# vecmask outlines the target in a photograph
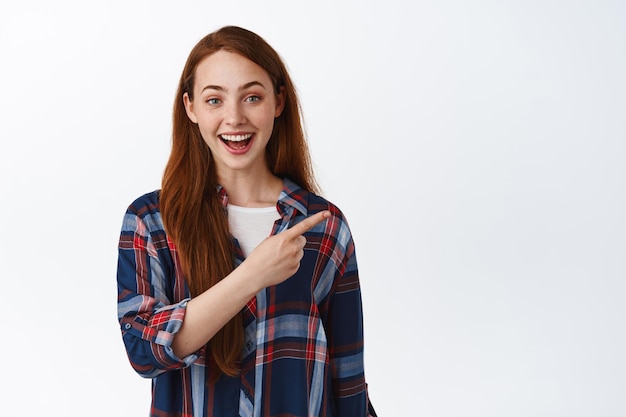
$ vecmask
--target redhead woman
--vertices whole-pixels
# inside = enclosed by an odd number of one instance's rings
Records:
[[[353,240],[346,219],[338,208],[319,195],[301,122],[296,91],[280,57],[261,37],[245,29],[228,26],[206,36],[192,49],[181,76],[174,106],[172,148],[160,189],[137,198],[126,211],[120,236],[118,266],[118,315],[124,344],[132,367],[141,375],[152,380],[151,417],[178,417],[365,417],[369,415],[363,360],[363,324],[360,287]]]

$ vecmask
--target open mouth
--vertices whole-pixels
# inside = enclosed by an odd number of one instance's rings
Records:
[[[230,135],[224,134],[219,136],[222,141],[230,148],[236,150],[240,150],[245,148],[250,142],[253,135],[251,134],[246,134]]]

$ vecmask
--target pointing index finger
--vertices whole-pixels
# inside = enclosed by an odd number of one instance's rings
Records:
[[[284,233],[288,233],[291,237],[296,237],[303,234],[318,224],[325,220],[329,218],[331,214],[329,210],[324,210],[326,211],[319,212],[311,216],[306,218],[300,222],[284,232]]]

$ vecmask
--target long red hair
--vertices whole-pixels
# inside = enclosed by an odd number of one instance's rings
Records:
[[[274,175],[290,179],[305,189],[314,192],[318,190],[302,125],[300,106],[295,88],[279,55],[267,42],[253,32],[235,26],[226,26],[202,38],[191,51],[183,70],[179,83],[173,110],[173,132],[171,153],[164,172],[160,197],[160,209],[166,232],[176,246],[181,265],[192,297],[199,295],[229,274],[234,269],[234,245],[229,230],[227,217],[217,192],[217,173],[211,152],[201,136],[198,126],[189,119],[182,99],[186,92],[192,101],[196,68],[203,59],[220,50],[237,53],[257,64],[268,73],[277,94],[283,86],[285,95],[285,106],[280,116],[275,120],[273,132],[266,148],[266,158],[269,168]],[[216,377],[220,372],[235,377],[239,372],[238,364],[244,339],[242,319],[240,313],[229,321],[209,342],[208,349],[218,367],[212,371]]]

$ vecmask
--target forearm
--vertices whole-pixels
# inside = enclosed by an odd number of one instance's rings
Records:
[[[242,310],[248,301],[258,293],[262,288],[250,273],[245,262],[230,274],[215,285],[188,302],[185,317],[179,331],[175,334],[172,344],[173,353],[180,358],[186,357],[202,347],[231,319]]]
[[[182,327],[174,337],[172,348],[176,356],[182,358],[198,350],[203,346],[262,289],[279,283],[290,277],[298,270],[306,241],[302,234],[330,216],[329,211],[322,211],[304,220],[290,229],[266,239],[254,249],[247,259],[230,274],[215,285],[193,299],[189,301]]]

